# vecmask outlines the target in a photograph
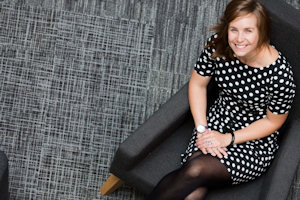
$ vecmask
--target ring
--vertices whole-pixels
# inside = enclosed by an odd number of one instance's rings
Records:
[[[212,142],[208,140],[205,140],[205,143],[210,144],[208,145],[212,144]]]

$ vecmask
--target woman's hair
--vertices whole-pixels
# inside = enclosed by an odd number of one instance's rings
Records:
[[[212,47],[216,48],[214,52],[211,57],[213,58],[220,57],[224,57],[228,60],[234,59],[233,52],[228,43],[228,31],[229,25],[232,21],[238,17],[244,16],[251,13],[255,15],[257,19],[258,35],[259,33],[258,48],[265,44],[269,43],[270,33],[270,21],[269,16],[265,8],[262,4],[255,0],[232,0],[227,6],[223,15],[220,19],[220,22],[215,26],[212,29],[216,31],[218,35],[218,37],[212,40],[207,44],[205,48]]]

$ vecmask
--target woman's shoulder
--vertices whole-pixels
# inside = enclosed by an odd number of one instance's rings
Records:
[[[278,58],[269,66],[272,66],[272,75],[274,81],[280,83],[289,83],[289,86],[294,87],[295,87],[294,80],[294,75],[292,66],[290,64],[285,56],[279,51],[278,52]]]
[[[275,68],[283,69],[284,70],[291,71],[292,67],[285,56],[278,50],[277,49],[278,54],[277,59],[271,64],[275,66]]]

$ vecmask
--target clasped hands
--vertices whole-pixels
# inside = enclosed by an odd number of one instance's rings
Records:
[[[227,134],[223,134],[217,131],[211,130],[207,130],[203,133],[197,133],[197,135],[196,146],[205,154],[209,153],[210,154],[213,156],[217,156],[220,158],[224,157],[222,156],[227,156],[226,147],[227,146],[230,144],[231,136],[232,135]]]

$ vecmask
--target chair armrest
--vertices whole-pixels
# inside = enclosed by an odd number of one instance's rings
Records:
[[[143,124],[121,144],[116,153],[112,162],[111,167],[115,166],[122,167],[126,169],[130,169],[138,162],[146,156],[167,137],[180,125],[189,114],[189,105],[187,92],[188,90],[188,83],[186,83],[181,89],[164,104]]]
[[[115,166],[117,170],[117,168],[121,167],[127,170],[131,169],[135,165],[152,151],[160,144],[170,135],[184,122],[187,117],[191,116],[189,105],[188,96],[188,83],[186,83],[181,89],[164,104],[143,124],[121,144],[116,153],[112,162],[111,167],[112,172]],[[217,89],[216,83],[212,80],[209,84],[207,90],[207,105],[210,106],[218,94]],[[192,132],[192,126],[191,129]]]
[[[264,188],[261,195],[262,195],[261,199],[267,200],[280,199],[287,199],[290,187],[292,185],[294,174],[295,176],[300,159],[300,148],[299,144],[300,138],[300,120],[291,120],[287,125],[286,130],[280,134],[286,134],[281,142],[279,151],[277,153],[276,157],[271,166],[264,181]]]
[[[9,198],[9,188],[8,175],[9,171],[8,166],[8,161],[7,157],[4,152],[0,151],[0,199],[3,200],[8,200]]]

